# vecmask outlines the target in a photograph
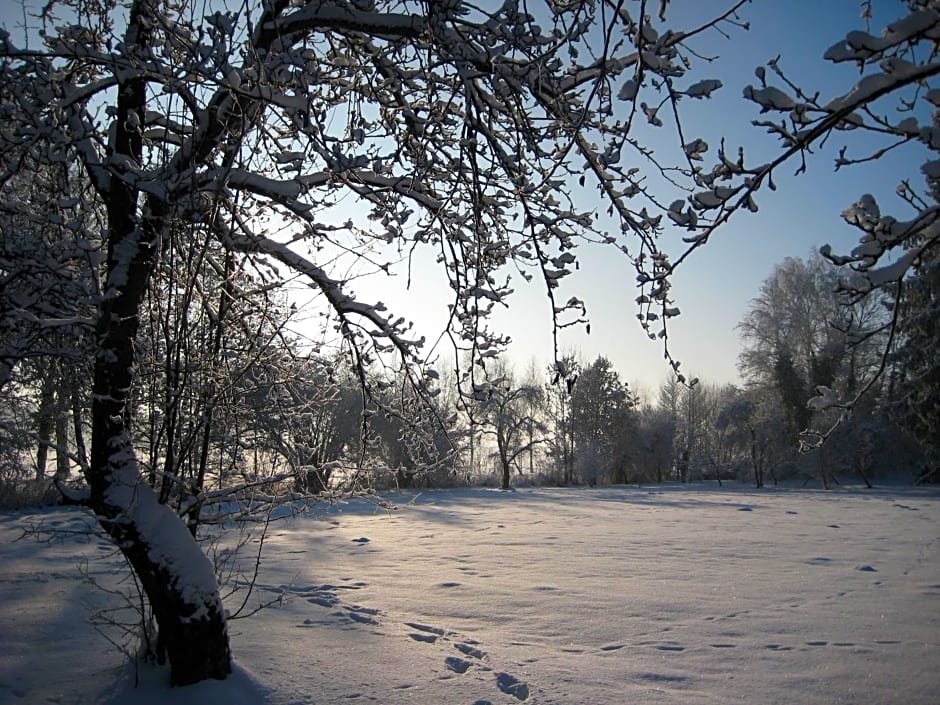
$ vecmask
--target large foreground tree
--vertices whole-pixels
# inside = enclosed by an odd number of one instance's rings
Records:
[[[225,617],[212,568],[185,524],[141,468],[134,419],[140,321],[151,278],[184,232],[250,258],[263,283],[291,272],[312,286],[364,382],[372,363],[396,357],[418,391],[423,388],[421,345],[402,318],[354,297],[343,280],[349,271],[383,271],[421,244],[434,248],[454,292],[449,330],[457,346],[479,361],[494,355],[505,340],[488,329],[485,316],[511,293],[509,264],[522,277],[543,282],[557,327],[585,320],[579,299],[555,300],[560,282],[577,263],[573,248],[584,239],[611,243],[636,265],[656,307],[673,315],[663,277],[669,265],[656,246],[663,214],[652,192],[686,178],[686,189],[717,193],[694,161],[708,148],[701,140],[686,146],[687,159],[672,173],[645,148],[639,130],[676,122],[680,98],[707,98],[721,82],[689,78],[695,36],[720,22],[735,22],[736,2],[715,20],[686,30],[664,30],[665,1],[657,17],[646,16],[646,2],[507,3],[480,7],[456,0],[375,3],[267,0],[257,7],[148,0],[89,2],[61,0],[28,17],[26,32],[0,34],[1,150],[5,157],[0,186],[4,207],[24,209],[12,176],[68,165],[70,175],[47,218],[64,229],[62,241],[94,256],[90,330],[94,343],[90,456],[83,470],[89,493],[82,498],[125,554],[149,600],[159,631],[158,652],[169,660],[174,685],[225,677],[232,669]],[[29,343],[60,312],[19,307],[9,315],[24,323],[3,347],[3,383],[31,353]],[[467,388],[477,394],[485,382],[474,363],[465,373]],[[198,256],[194,265],[213,267],[212,256]]]

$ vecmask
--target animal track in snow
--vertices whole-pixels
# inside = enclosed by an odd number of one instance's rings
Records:
[[[311,603],[326,607],[331,607],[336,605],[340,600],[335,595],[329,594],[315,596],[309,597],[306,600]]]
[[[479,648],[476,642],[469,639],[462,641],[451,641],[451,637],[458,637],[457,633],[438,627],[419,622],[403,622],[404,626],[416,631],[407,632],[407,636],[414,640],[434,644],[450,643],[455,649],[468,658],[451,655],[444,658],[445,669],[459,675],[465,674],[475,667],[473,660],[477,661],[476,671],[493,671],[491,667],[482,662],[489,658],[487,652]],[[530,687],[527,683],[507,672],[499,671],[496,675],[496,685],[500,691],[521,701],[528,700],[530,693]],[[480,699],[477,703],[490,702]]]
[[[898,503],[896,503],[892,506],[899,508],[911,511],[919,511],[919,509],[915,507]]]
[[[642,680],[654,682],[675,682],[677,683],[689,680],[689,677],[680,675],[656,673],[647,672],[635,674],[636,677]]]

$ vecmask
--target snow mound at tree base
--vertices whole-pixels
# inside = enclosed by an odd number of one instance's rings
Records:
[[[205,705],[209,703],[225,703],[229,705],[257,705],[268,701],[271,692],[252,673],[236,662],[231,675],[223,681],[212,680],[180,688],[170,687],[169,667],[143,662],[127,662],[121,669],[116,681],[98,701],[102,705],[165,705],[169,703],[176,705]]]

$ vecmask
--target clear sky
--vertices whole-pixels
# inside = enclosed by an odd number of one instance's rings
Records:
[[[876,164],[833,173],[833,158],[842,142],[836,140],[810,159],[808,173],[795,178],[796,161],[775,175],[779,190],[760,195],[758,215],[741,214],[678,270],[672,294],[683,314],[671,323],[671,349],[683,363],[683,370],[709,382],[735,382],[738,341],[735,327],[775,264],[789,256],[805,256],[822,244],[831,243],[838,253],[851,249],[857,236],[839,217],[842,210],[868,191],[889,202],[900,177],[911,176],[918,185],[919,159],[911,152],[894,154]],[[704,42],[705,53],[720,56],[711,65],[698,67],[695,76],[719,78],[724,84],[711,101],[697,101],[688,115],[696,119],[683,125],[687,135],[705,137],[713,152],[724,135],[730,145],[744,145],[751,163],[770,158],[779,150],[776,141],[749,123],[758,116],[758,107],[740,97],[745,84],[755,83],[754,68],[779,54],[782,68],[801,85],[820,91],[824,99],[848,91],[858,78],[851,66],[834,67],[821,59],[825,50],[852,29],[865,29],[860,0],[756,0],[742,10],[742,18],[752,23],[750,31],[733,31],[729,40],[714,33]],[[625,379],[651,391],[668,375],[660,343],[649,341],[636,320],[634,270],[610,248],[580,248],[580,270],[564,280],[559,296],[562,301],[575,294],[586,302],[593,329],[589,336],[581,326],[562,337],[562,349],[577,349],[588,361],[598,355],[608,356]],[[413,320],[419,332],[434,342],[444,322],[450,295],[441,271],[433,265],[433,253],[427,252],[414,262],[411,290],[405,291],[403,273],[395,280],[362,281],[353,287],[366,303],[382,299],[390,309]],[[517,367],[525,367],[532,358],[545,365],[551,358],[550,309],[541,284],[524,285],[517,276],[510,309],[495,316],[495,326],[513,336],[511,352]],[[674,26],[685,29],[731,5],[730,0],[672,0],[668,8]],[[899,0],[874,0],[874,31],[906,13]],[[12,30],[21,22],[22,11],[13,0],[1,0],[0,22]],[[665,132],[660,139],[674,147],[677,138]],[[445,341],[440,349],[443,360],[450,354]],[[681,234],[666,234],[677,241]]]

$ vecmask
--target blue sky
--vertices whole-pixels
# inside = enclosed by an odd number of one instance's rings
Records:
[[[673,282],[673,293],[682,315],[670,324],[670,347],[688,376],[697,376],[706,382],[738,382],[737,363],[739,344],[736,326],[774,266],[788,256],[806,257],[828,242],[836,252],[848,252],[856,242],[855,231],[843,223],[840,213],[864,193],[874,193],[885,204],[903,205],[892,195],[901,177],[910,176],[917,185],[920,161],[915,152],[897,153],[871,165],[834,172],[833,159],[844,141],[834,141],[809,159],[807,173],[796,177],[797,161],[785,166],[775,176],[776,192],[764,191],[758,198],[758,214],[741,213],[681,267]],[[724,85],[711,101],[689,107],[697,120],[684,124],[685,134],[705,137],[714,150],[723,135],[730,145],[743,145],[751,163],[768,160],[779,152],[777,141],[749,123],[759,116],[758,106],[741,98],[743,87],[756,82],[754,68],[777,55],[788,76],[807,89],[819,90],[824,99],[849,91],[859,77],[856,68],[830,65],[821,58],[826,49],[853,29],[865,29],[858,0],[756,0],[741,13],[751,24],[750,32],[736,31],[729,40],[713,34],[706,43],[710,53],[721,56],[698,77],[718,77]],[[635,320],[635,271],[611,249],[583,247],[579,250],[580,270],[564,280],[559,297],[563,302],[571,294],[585,300],[592,323],[590,336],[579,326],[562,336],[562,349],[577,350],[588,362],[598,355],[607,356],[631,385],[652,394],[670,373],[659,342],[650,341]],[[543,366],[551,359],[550,307],[540,284],[518,285],[509,309],[496,315],[495,326],[513,336],[511,352],[516,368],[524,368],[533,359]],[[393,298],[431,339],[443,319],[441,297],[447,297],[440,274],[418,264],[425,279],[413,282],[411,290]],[[716,0],[701,2],[674,0],[668,8],[680,28],[696,24],[683,22],[686,11],[706,15],[728,5]],[[875,0],[872,32],[904,14],[904,7],[895,0]],[[359,292],[379,292],[387,303],[390,298],[387,282],[374,289],[366,283]],[[659,138],[674,147],[676,139],[666,132]]]
[[[805,256],[827,242],[838,252],[850,250],[856,235],[840,219],[840,213],[863,193],[871,192],[889,202],[900,177],[909,175],[919,185],[917,153],[899,153],[872,165],[833,173],[832,159],[842,142],[836,141],[810,159],[808,173],[794,178],[795,162],[776,174],[777,190],[758,197],[759,214],[741,214],[683,266],[674,281],[673,295],[683,314],[671,324],[671,349],[683,363],[683,370],[710,382],[735,382],[738,341],[735,327],[775,264],[789,256]],[[758,114],[757,106],[740,98],[744,86],[755,81],[754,68],[779,54],[782,67],[801,85],[819,90],[824,98],[848,91],[858,78],[851,66],[834,67],[821,59],[825,50],[852,29],[865,29],[858,0],[755,0],[741,12],[751,24],[750,31],[733,31],[730,40],[713,33],[696,46],[719,59],[695,72],[696,78],[717,77],[725,85],[711,101],[696,101],[684,126],[687,136],[703,136],[715,150],[722,135],[730,145],[744,145],[752,162],[771,158],[778,150],[775,140],[749,124]],[[668,374],[660,343],[648,340],[636,321],[634,272],[627,262],[605,248],[583,248],[579,254],[581,270],[565,280],[559,295],[562,301],[574,294],[586,301],[592,324],[590,336],[580,327],[562,337],[562,349],[577,349],[588,361],[598,355],[608,356],[625,379],[652,392]],[[384,300],[391,309],[415,321],[418,332],[435,341],[445,318],[449,296],[442,274],[433,264],[433,253],[427,252],[415,262],[412,290],[403,292],[404,275],[396,281],[377,280],[352,287],[367,301]],[[547,365],[552,353],[549,304],[540,285],[525,286],[519,281],[509,310],[498,314],[494,325],[514,337],[511,352],[517,367],[525,367],[532,358]],[[669,7],[672,26],[687,28],[730,5],[730,0],[672,0]],[[873,31],[904,14],[904,6],[896,0],[874,0]],[[23,17],[17,3],[8,0],[0,8],[0,23],[13,28]],[[665,133],[650,137],[674,150],[676,136]],[[440,350],[443,361],[449,354],[445,343]]]
[[[839,214],[865,192],[874,193],[885,204],[903,207],[893,193],[902,176],[909,176],[919,186],[917,150],[894,154],[872,165],[834,171],[833,159],[843,142],[835,141],[809,159],[808,173],[794,177],[797,161],[776,173],[777,192],[766,191],[757,199],[760,210],[756,215],[740,214],[679,269],[672,292],[683,314],[670,325],[671,350],[683,363],[683,371],[710,382],[736,382],[739,346],[736,327],[766,276],[787,256],[805,257],[827,242],[838,252],[850,251],[856,241],[855,231],[844,224]],[[708,43],[721,58],[705,70],[725,85],[695,116],[707,113],[697,124],[686,125],[686,130],[705,137],[714,148],[723,134],[730,144],[743,144],[750,159],[769,158],[777,152],[777,142],[749,123],[758,116],[757,106],[740,98],[745,85],[756,82],[754,68],[779,54],[782,68],[802,86],[819,90],[824,99],[849,90],[858,78],[853,67],[832,65],[821,58],[826,49],[852,29],[865,29],[858,0],[755,0],[741,15],[752,23],[750,32],[735,32],[730,41],[713,35]],[[660,345],[648,340],[635,320],[633,271],[604,251],[580,253],[582,271],[568,283],[587,303],[593,326],[590,337],[580,330],[565,339],[589,360],[599,354],[609,357],[625,379],[653,392],[668,373]],[[545,360],[550,352],[547,322],[542,326],[538,316],[517,312],[505,317],[516,342],[514,353],[523,363],[530,356]],[[905,14],[903,5],[893,0],[875,1],[872,31]],[[695,3],[673,1],[669,8],[680,19],[684,7],[710,13],[725,3],[713,1]]]

